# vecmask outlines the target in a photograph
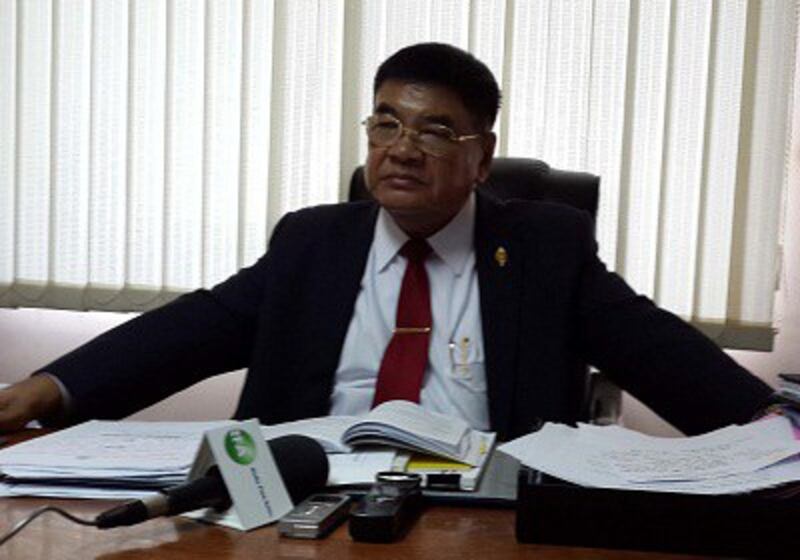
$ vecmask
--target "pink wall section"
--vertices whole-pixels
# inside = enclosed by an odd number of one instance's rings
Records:
[[[55,358],[104,331],[130,318],[132,314],[25,309],[15,310],[0,310],[0,382],[10,382],[20,379]],[[229,418],[233,413],[244,377],[242,372],[234,372],[208,380],[196,385],[133,416],[142,419],[179,420],[219,419]]]

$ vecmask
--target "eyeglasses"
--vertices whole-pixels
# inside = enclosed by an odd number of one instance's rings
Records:
[[[369,142],[378,147],[389,147],[393,145],[407,132],[410,140],[416,148],[425,153],[435,157],[442,157],[448,155],[458,148],[461,142],[474,139],[480,138],[482,134],[475,134],[458,136],[451,128],[438,124],[427,124],[417,130],[403,125],[401,121],[392,115],[388,114],[377,114],[370,116],[361,123],[365,126]]]

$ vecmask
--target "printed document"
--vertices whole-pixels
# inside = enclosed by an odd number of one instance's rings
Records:
[[[180,422],[91,421],[12,446],[0,450],[0,473],[5,477],[0,486],[0,496],[31,495],[58,497],[97,497],[118,498],[144,495],[157,489],[181,483],[185,480],[204,432],[230,422]]]
[[[321,444],[327,453],[351,453],[353,448],[342,441],[344,434],[351,426],[359,421],[359,417],[353,416],[325,416],[299,420],[261,427],[262,433],[267,440],[286,435],[299,434],[313,438]]]
[[[800,442],[796,439],[790,422],[785,417],[777,416],[742,426],[731,426],[699,436],[684,438],[662,438],[643,435],[617,426],[602,427],[581,425],[577,428],[559,424],[547,424],[539,431],[502,445],[499,449],[517,458],[524,464],[561,479],[586,486],[694,493],[729,493],[750,491],[800,479]]]
[[[0,471],[8,475],[10,470],[23,467],[64,470],[74,469],[103,470],[109,469],[136,473],[152,471],[174,471],[188,468],[191,464],[204,432],[230,422],[182,422],[104,421],[94,420],[0,450]]]

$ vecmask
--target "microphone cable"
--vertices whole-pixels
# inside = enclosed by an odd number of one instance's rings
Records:
[[[15,524],[10,530],[0,537],[0,547],[20,532],[29,524],[42,514],[49,512],[53,512],[77,524],[87,526],[97,526],[97,521],[86,519],[76,516],[61,508],[54,506],[44,506],[32,512],[25,518]]]

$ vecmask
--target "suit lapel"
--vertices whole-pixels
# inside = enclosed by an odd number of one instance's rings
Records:
[[[520,308],[520,294],[522,278],[522,255],[510,230],[511,224],[504,220],[501,203],[478,192],[475,237],[476,262],[480,289],[481,310],[491,428],[502,438],[511,428],[517,360]]]
[[[327,371],[336,371],[344,344],[345,339],[354,311],[355,302],[359,293],[369,251],[373,240],[378,207],[375,203],[357,203],[363,207],[353,210],[360,213],[342,221],[337,233],[328,240],[329,245],[322,258],[326,259],[326,265],[320,271],[328,281],[326,288],[320,291],[317,303],[320,307],[319,316],[330,322],[327,326],[330,336],[326,336],[321,342],[323,346],[320,350],[325,359]]]

